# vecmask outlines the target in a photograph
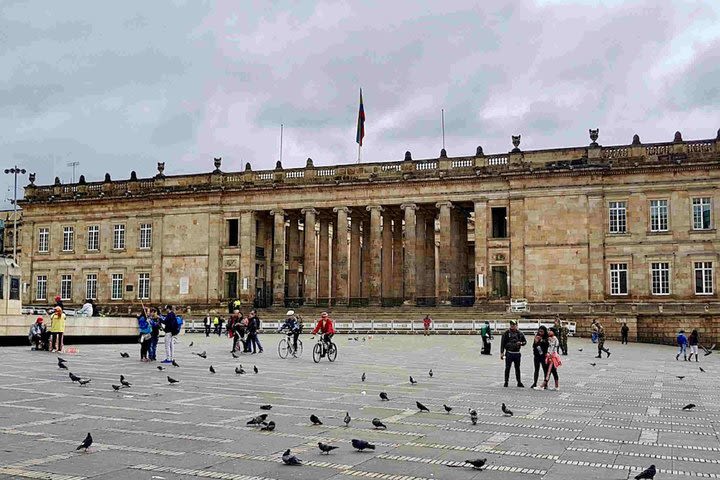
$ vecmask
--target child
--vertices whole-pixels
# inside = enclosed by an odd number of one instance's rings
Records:
[[[551,328],[548,332],[548,348],[546,358],[545,360],[548,366],[548,370],[542,388],[547,388],[551,373],[555,381],[555,390],[559,390],[559,382],[557,369],[562,363],[559,354],[559,341]]]
[[[676,356],[676,360],[680,360],[679,359],[680,354],[683,354],[685,360],[687,361],[686,348],[687,350],[687,339],[684,330],[680,330],[677,337],[677,343],[679,348],[678,353]]]

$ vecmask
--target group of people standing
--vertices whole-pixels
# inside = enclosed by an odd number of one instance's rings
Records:
[[[246,317],[237,309],[233,311],[227,323],[227,330],[228,334],[232,339],[232,347],[231,352],[239,352],[255,354],[264,352],[258,336],[258,333],[261,328],[261,321],[255,310],[251,310]],[[207,322],[209,317],[205,317]]]
[[[50,325],[49,330],[45,325],[43,317],[37,317],[36,321],[31,327],[28,334],[32,349],[37,351],[42,350],[54,352],[63,352],[64,344],[64,336],[66,317],[61,306],[58,305],[54,307],[53,312],[50,316]]]
[[[140,352],[141,362],[157,361],[156,354],[161,328],[165,333],[165,358],[161,363],[171,364],[174,358],[174,338],[180,334],[181,324],[172,305],[165,306],[165,316],[160,315],[160,308],[152,307],[144,307],[141,313],[138,317]]]

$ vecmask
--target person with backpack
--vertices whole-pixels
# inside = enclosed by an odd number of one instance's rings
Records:
[[[293,357],[297,356],[296,354],[298,346],[298,339],[301,332],[302,327],[297,318],[293,309],[286,312],[286,319],[285,321],[278,331],[278,333],[282,332],[286,329],[292,334],[293,342]]]
[[[250,311],[248,322],[248,341],[252,350],[251,354],[259,353],[263,353],[263,349],[260,343],[258,336],[258,332],[261,328],[261,322],[258,316],[257,317],[257,313],[254,309]]]
[[[171,364],[174,358],[174,337],[178,335],[180,330],[180,326],[172,305],[166,306],[167,312],[165,317],[162,322],[165,333],[165,345],[166,357],[162,363]]]

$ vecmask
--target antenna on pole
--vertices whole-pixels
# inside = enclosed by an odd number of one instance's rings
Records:
[[[445,134],[444,115],[444,109],[441,109],[441,118],[442,138],[442,149],[445,149]]]
[[[284,127],[282,123],[281,122],[280,137],[280,157],[279,159],[282,165],[283,142],[283,129]]]
[[[75,183],[75,171],[76,167],[81,163],[78,161],[71,161],[73,162],[68,162],[67,165],[68,167],[72,167],[72,183]]]

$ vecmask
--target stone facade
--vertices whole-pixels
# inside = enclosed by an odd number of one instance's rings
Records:
[[[234,297],[259,305],[433,305],[484,306],[507,303],[511,297],[523,297],[533,303],[584,305],[680,303],[703,304],[717,301],[716,275],[720,238],[714,224],[720,217],[720,139],[683,141],[678,132],[673,142],[643,145],[637,137],[631,145],[603,147],[594,142],[588,146],[535,151],[512,149],[511,153],[462,157],[413,160],[408,152],[403,161],[317,167],[308,159],[307,167],[267,171],[221,172],[218,158],[213,173],[165,177],[162,163],[157,177],[103,182],[25,187],[22,241],[25,303],[37,303],[61,293],[73,305],[93,295],[100,304],[124,306],[138,301],[215,307]]]

